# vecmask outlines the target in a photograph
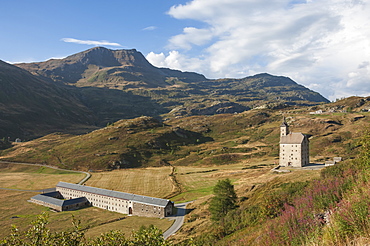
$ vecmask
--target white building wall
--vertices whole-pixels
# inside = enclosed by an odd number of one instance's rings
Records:
[[[290,166],[295,167],[301,167],[309,164],[309,150],[308,141],[303,141],[303,143],[301,144],[280,144],[280,150],[279,165],[282,166],[286,167]]]
[[[285,167],[289,166],[296,167],[301,167],[302,165],[302,148],[301,144],[280,144],[280,166],[284,166]]]
[[[117,212],[125,214],[129,214],[129,207],[133,208],[132,207],[132,202],[128,200],[111,197],[86,192],[82,191],[74,190],[66,188],[61,187],[57,187],[57,191],[58,191],[67,199],[71,199],[81,197],[86,197],[91,204],[93,206],[111,211]]]

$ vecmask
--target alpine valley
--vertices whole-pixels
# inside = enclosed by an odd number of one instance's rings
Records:
[[[97,47],[65,58],[36,63],[9,64],[0,62],[0,245],[25,245],[23,238],[56,240],[71,245],[123,245],[337,245],[370,245],[370,195],[369,191],[370,167],[370,97],[348,97],[331,103],[318,93],[310,90],[286,77],[260,74],[240,79],[208,79],[200,74],[152,66],[141,53],[135,50],[113,50]],[[57,213],[48,208],[27,202],[36,191],[54,186],[60,181],[73,183],[82,182],[87,186],[169,199],[179,206],[176,218],[184,222],[180,229],[165,240],[162,231],[156,229],[157,236],[146,234],[142,243],[121,244],[117,240],[143,225],[153,225],[168,232],[173,220],[124,215],[95,207]],[[309,165],[302,167],[279,167],[283,118],[283,131],[288,124],[292,133],[301,133],[309,138]],[[222,196],[229,198],[228,194],[233,193],[233,206],[223,211],[222,217],[214,219],[214,201],[221,182],[230,184],[229,191]],[[49,214],[51,230],[45,228],[46,220],[40,220],[42,225],[30,221],[38,214]],[[73,230],[68,229],[67,219],[71,215],[81,221],[80,225],[73,222]],[[83,244],[91,239],[96,244]],[[15,222],[18,228],[8,229]],[[133,235],[130,240],[140,237]]]

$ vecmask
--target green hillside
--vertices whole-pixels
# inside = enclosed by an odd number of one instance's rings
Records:
[[[177,181],[178,189],[172,198],[177,201],[198,198],[189,207],[189,213],[186,217],[184,227],[170,239],[176,244],[215,245],[348,245],[349,241],[362,245],[369,242],[370,223],[369,219],[368,188],[369,137],[366,132],[370,125],[370,98],[351,97],[337,102],[315,106],[292,106],[281,109],[256,109],[237,114],[221,114],[209,116],[201,115],[171,119],[163,122],[154,118],[145,116],[129,120],[121,120],[95,131],[81,135],[51,134],[35,140],[16,144],[12,147],[0,152],[2,160],[37,163],[44,163],[69,169],[90,170],[94,173],[105,170],[172,165],[172,181]],[[278,161],[279,128],[283,115],[294,132],[300,132],[310,135],[310,163],[320,163],[338,156],[345,160],[335,166],[320,170],[294,169],[287,173],[273,173],[269,171]],[[229,176],[235,185],[238,198],[238,207],[230,212],[219,222],[212,222],[208,208],[211,196],[211,187],[216,181]]]
[[[263,156],[278,158],[279,126],[284,115],[293,131],[300,132],[310,135],[311,149],[311,161],[323,162],[328,159],[337,156],[344,156],[348,159],[356,156],[358,147],[356,141],[369,125],[368,112],[361,112],[370,103],[367,101],[359,107],[351,107],[352,112],[328,112],[320,114],[311,114],[312,107],[293,107],[282,109],[256,109],[237,114],[224,114],[209,116],[197,116],[177,118],[163,122],[150,117],[141,117],[130,120],[121,120],[101,129],[81,135],[52,134],[36,140],[17,145],[13,148],[5,150],[1,153],[4,159],[40,163],[45,163],[73,169],[94,170],[102,170],[118,168],[135,167],[158,166],[171,164],[176,165],[220,165]],[[322,105],[323,109],[337,107],[337,103]],[[352,97],[351,101],[364,99]],[[339,106],[343,108],[348,106]]]

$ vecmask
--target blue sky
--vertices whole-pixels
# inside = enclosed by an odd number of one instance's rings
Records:
[[[112,49],[136,49],[144,54],[153,65],[157,66],[202,73],[209,78],[223,78],[227,77],[240,78],[264,72],[290,77],[297,82],[319,92],[331,100],[352,95],[366,96],[370,95],[370,3],[366,0],[190,0],[168,0],[164,1],[142,0],[129,1],[125,0],[98,1],[62,0],[0,0],[0,60],[13,63],[22,62],[42,61],[52,58],[61,58],[97,46],[102,46]]]

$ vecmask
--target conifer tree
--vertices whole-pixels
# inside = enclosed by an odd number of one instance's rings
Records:
[[[211,213],[211,219],[215,220],[219,220],[225,216],[229,211],[234,209],[238,206],[236,204],[237,200],[237,196],[235,192],[234,187],[229,179],[224,179],[226,180],[219,180],[216,185],[213,189],[213,192],[215,196],[213,197],[210,203],[209,210]]]

